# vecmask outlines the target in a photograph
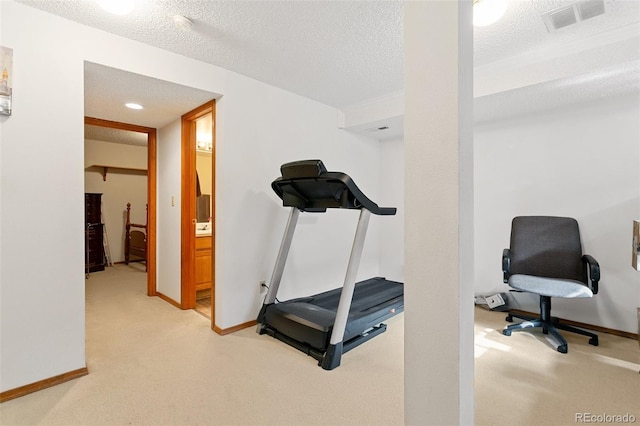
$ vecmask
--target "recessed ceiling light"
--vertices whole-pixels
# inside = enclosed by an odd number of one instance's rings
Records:
[[[493,24],[501,18],[505,12],[507,7],[507,0],[474,0],[473,7],[473,24],[476,26],[485,26]]]
[[[135,103],[126,103],[125,106],[131,109],[139,110],[143,109],[143,106],[139,104]]]
[[[121,15],[125,15],[133,11],[135,4],[134,0],[97,0],[97,3],[105,10],[113,14]]]

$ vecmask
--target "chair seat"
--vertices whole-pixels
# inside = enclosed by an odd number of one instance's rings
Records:
[[[515,274],[510,276],[508,282],[509,286],[515,289],[538,294],[544,296],[568,298],[589,298],[593,296],[592,290],[581,282],[572,280],[540,277],[521,274]]]

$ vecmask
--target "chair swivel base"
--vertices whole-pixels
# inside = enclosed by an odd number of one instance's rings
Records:
[[[588,343],[594,346],[598,346],[599,343],[597,335],[575,327],[559,323],[557,319],[553,317],[551,321],[545,321],[540,318],[534,319],[530,317],[526,317],[524,322],[508,325],[502,332],[505,336],[510,336],[512,332],[531,328],[542,328],[544,334],[550,334],[555,337],[559,344],[557,351],[561,353],[568,353],[568,343],[557,329],[560,329],[572,332],[586,336],[590,338]],[[512,321],[513,316],[520,316],[510,313],[509,313],[506,319],[508,321]]]

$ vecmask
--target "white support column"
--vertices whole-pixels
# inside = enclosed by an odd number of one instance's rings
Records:
[[[474,404],[473,384],[473,214],[472,89],[472,0],[446,1],[406,1],[404,22],[405,40],[405,361],[405,425],[472,425]]]

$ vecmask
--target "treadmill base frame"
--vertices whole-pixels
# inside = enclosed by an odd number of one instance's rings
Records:
[[[341,359],[342,355],[386,331],[388,325],[381,323],[344,343],[332,344],[328,345],[326,351],[322,351],[309,345],[291,338],[290,337],[261,322],[258,326],[258,334],[266,334],[295,348],[318,361],[318,365],[326,370],[332,370],[341,365]]]

